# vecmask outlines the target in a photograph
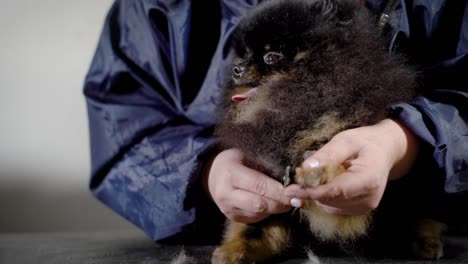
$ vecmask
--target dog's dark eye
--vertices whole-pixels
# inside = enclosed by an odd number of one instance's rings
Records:
[[[264,61],[267,65],[271,65],[275,64],[283,58],[283,55],[281,53],[277,52],[267,52],[263,57]]]

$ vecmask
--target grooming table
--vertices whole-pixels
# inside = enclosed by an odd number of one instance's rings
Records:
[[[33,233],[11,234],[0,234],[0,264],[7,264],[116,264],[143,264],[168,263],[179,253],[182,246],[174,245],[164,245],[156,243],[147,238],[143,233],[134,231],[127,231],[111,232],[60,233]],[[342,264],[347,263],[468,263],[468,237],[449,236],[446,243],[446,257],[438,261],[430,262],[425,262],[413,260],[399,260],[393,259],[365,260],[352,257],[335,257],[319,256],[322,263]],[[207,263],[214,246],[187,246],[183,246],[188,256],[199,258],[199,263]],[[277,263],[284,264],[298,264],[303,263],[305,259],[294,259]]]

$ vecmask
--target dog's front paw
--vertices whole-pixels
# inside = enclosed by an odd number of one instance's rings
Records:
[[[338,175],[342,173],[346,170],[344,166],[340,164],[334,163],[330,163],[323,166],[313,168],[306,170],[300,167],[296,168],[295,182],[303,187],[311,187],[327,183]]]
[[[418,258],[432,260],[441,258],[443,255],[443,243],[441,237],[443,232],[446,228],[445,224],[430,219],[426,219],[419,222],[416,231],[416,239],[412,243],[412,249],[414,256]]]
[[[241,245],[236,243],[228,243],[216,248],[212,255],[211,262],[213,264],[250,264],[250,262],[246,262],[245,259],[245,251]]]

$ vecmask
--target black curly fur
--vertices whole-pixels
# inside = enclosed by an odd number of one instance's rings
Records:
[[[352,1],[324,0],[320,1],[306,0],[267,1],[268,2],[258,7],[240,22],[233,36],[233,42],[237,57],[235,65],[241,65],[246,68],[244,75],[228,85],[228,93],[239,88],[259,87],[255,95],[242,102],[228,104],[223,111],[224,118],[217,128],[216,132],[225,148],[235,147],[241,149],[249,158],[250,165],[278,179],[282,177],[286,166],[301,163],[302,153],[291,153],[302,132],[314,129],[321,117],[328,115],[336,117],[334,122],[340,122],[341,130],[373,124],[388,116],[388,106],[398,101],[411,99],[415,92],[415,73],[410,67],[405,66],[404,59],[396,55],[390,55],[385,47],[385,42],[376,26],[376,19],[364,8]],[[284,55],[276,64],[269,65],[264,62],[264,56],[269,50]],[[249,116],[239,121],[239,116],[254,104],[259,104],[261,109],[256,110],[253,117]],[[324,139],[313,142],[309,147],[316,150],[337,133],[333,132]]]

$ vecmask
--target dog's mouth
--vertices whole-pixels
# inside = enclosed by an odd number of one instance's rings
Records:
[[[231,98],[232,101],[235,102],[240,102],[245,100],[254,95],[257,89],[257,87],[249,87],[243,86],[245,87],[240,87],[235,89],[235,93]]]

